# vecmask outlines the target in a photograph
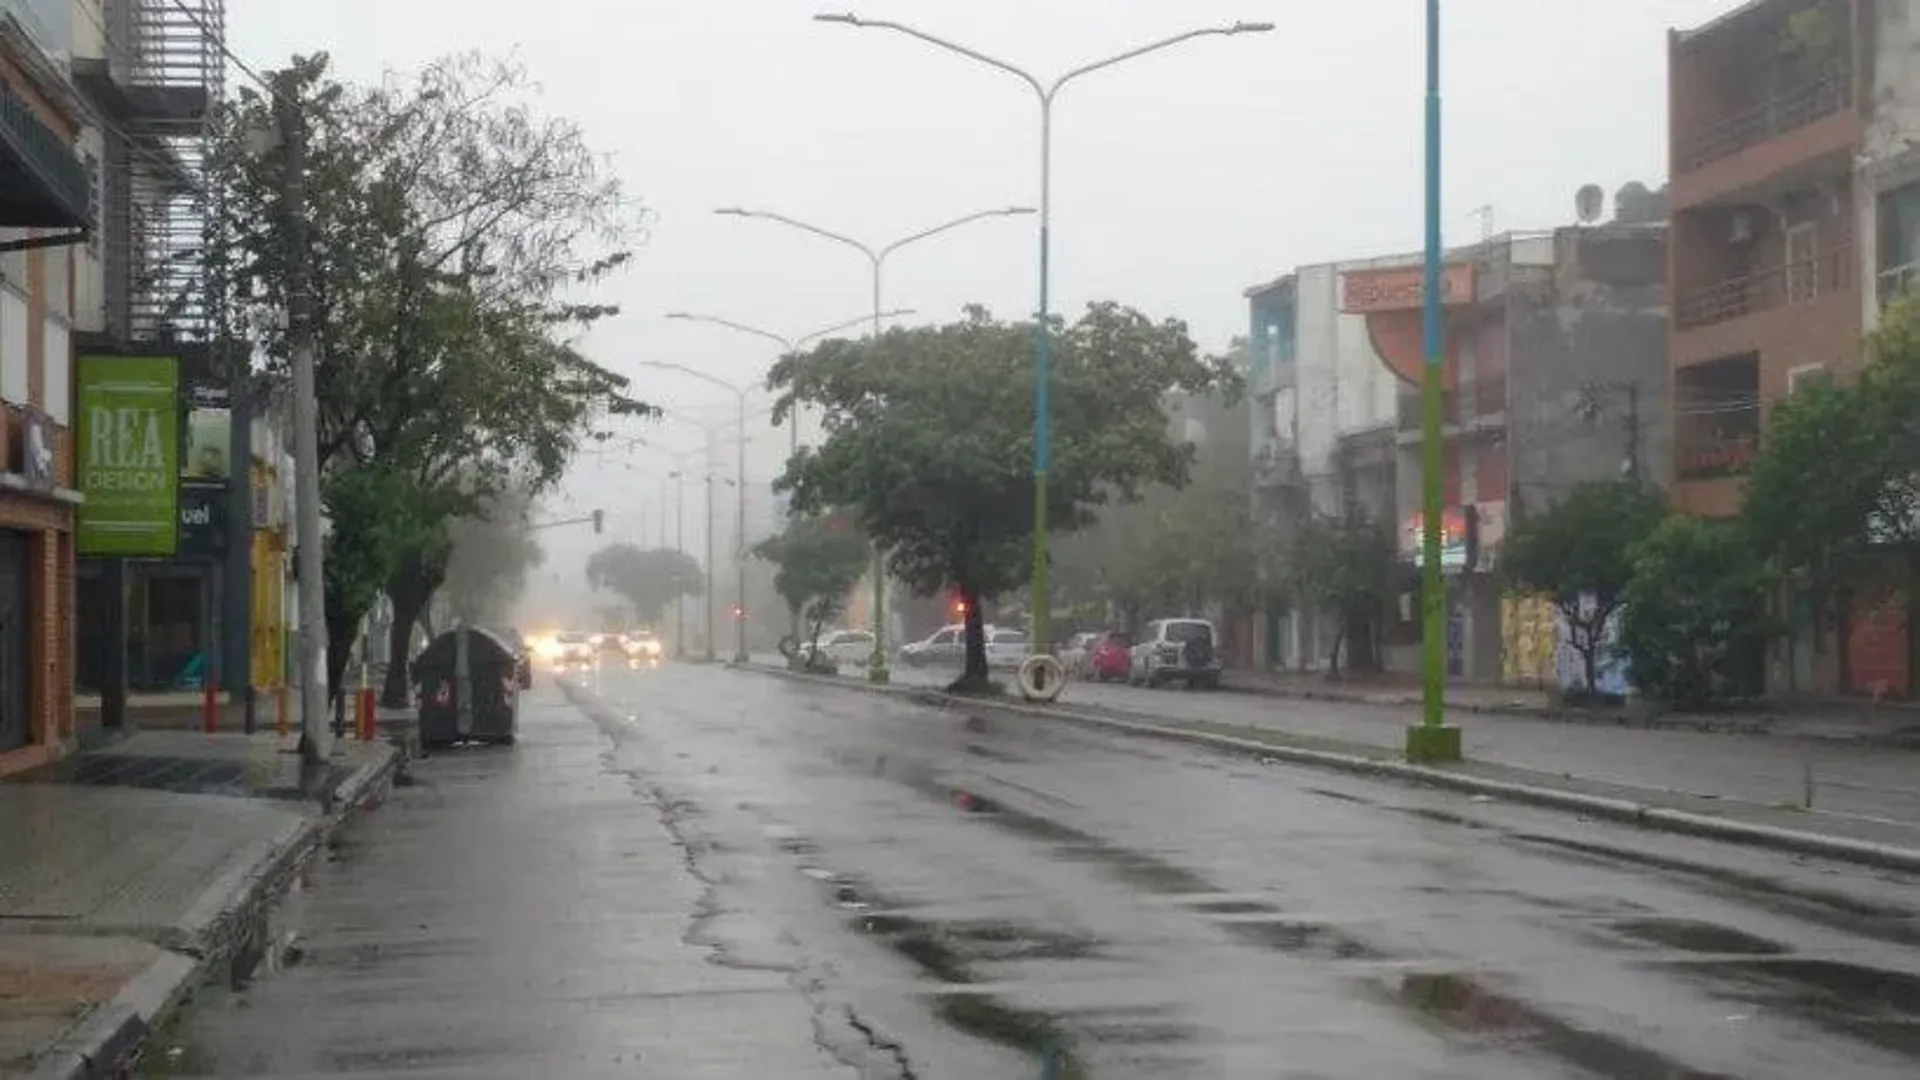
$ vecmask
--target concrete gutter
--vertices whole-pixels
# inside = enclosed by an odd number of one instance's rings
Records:
[[[214,979],[230,977],[236,968],[257,962],[268,943],[265,930],[268,914],[351,814],[380,803],[390,790],[401,757],[391,746],[376,746],[372,757],[334,788],[316,813],[305,814],[258,850],[258,857],[210,884],[179,925],[156,932],[150,938],[168,951],[125,984],[112,999],[90,1011],[38,1059],[27,1080],[85,1080],[130,1075],[150,1037],[191,1001],[195,988]]]
[[[1219,751],[1324,768],[1502,799],[1510,802],[1564,811],[1649,829],[1834,860],[1881,869],[1920,874],[1920,850],[1729,819],[1627,800],[1587,794],[1548,786],[1505,781],[1359,754],[1274,744],[1251,739],[1009,701],[963,697],[919,687],[876,686],[865,682],[796,673],[766,666],[729,665],[741,671],[857,692],[885,695],[948,710],[999,713],[1193,745]]]

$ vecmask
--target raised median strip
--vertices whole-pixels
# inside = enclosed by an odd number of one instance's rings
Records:
[[[1560,776],[1483,762],[1444,767],[1414,765],[1401,760],[1389,749],[1210,723],[1132,719],[1084,707],[1035,706],[1014,700],[955,696],[925,687],[875,686],[863,681],[797,673],[770,665],[735,665],[739,670],[849,691],[886,695],[937,708],[975,712],[987,711],[1185,743],[1221,751],[1413,783],[1578,814],[1640,827],[1904,872],[1920,873],[1920,848],[1899,841],[1906,834],[1920,835],[1920,827],[1837,817],[1850,828],[1888,837],[1844,836],[1752,818],[1818,819],[1808,812],[1681,792],[1662,793],[1659,802],[1640,789],[1572,776]]]

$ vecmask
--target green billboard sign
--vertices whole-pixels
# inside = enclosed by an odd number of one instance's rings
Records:
[[[83,556],[154,557],[175,555],[179,532],[177,503],[180,472],[180,422],[178,361],[172,357],[138,356],[80,356],[77,365],[77,446],[79,489],[85,499],[78,512],[76,549]]]

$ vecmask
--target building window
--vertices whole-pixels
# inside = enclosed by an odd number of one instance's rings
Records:
[[[1881,195],[1878,201],[1878,261],[1880,302],[1884,305],[1910,286],[1920,268],[1920,182],[1914,182]]]
[[[145,692],[191,691],[203,687],[208,674],[209,613],[210,580],[202,568],[147,566],[135,575],[129,598],[128,688]]]
[[[0,399],[19,405],[30,405],[29,382],[28,307],[25,298],[8,287],[0,287]]]
[[[44,410],[56,425],[71,426],[72,353],[71,334],[66,320],[49,316],[46,320],[43,347],[44,372],[43,385]]]

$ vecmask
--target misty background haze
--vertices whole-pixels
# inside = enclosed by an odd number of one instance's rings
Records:
[[[256,68],[281,66],[294,52],[329,51],[346,79],[369,79],[466,49],[518,59],[542,86],[534,110],[576,120],[649,212],[648,240],[629,269],[597,295],[623,310],[583,341],[590,357],[634,379],[637,396],[681,414],[729,421],[733,399],[696,379],[639,366],[649,360],[687,364],[734,383],[761,383],[776,348],[754,337],[663,317],[678,309],[749,323],[792,338],[867,312],[868,269],[857,253],[776,225],[713,216],[724,205],[781,212],[878,244],[978,209],[1036,202],[1038,123],[1031,92],[1014,80],[903,37],[812,22],[818,10],[904,20],[1041,73],[1054,73],[1199,24],[1271,19],[1279,31],[1251,39],[1205,40],[1075,84],[1055,107],[1054,310],[1071,316],[1099,298],[1186,320],[1203,349],[1220,350],[1245,327],[1244,289],[1301,264],[1417,248],[1421,228],[1421,3],[1405,0],[1312,6],[1266,0],[970,0],[966,3],[606,0],[415,2],[252,0],[230,14],[230,47]],[[1453,0],[1444,20],[1445,226],[1448,244],[1497,230],[1569,223],[1578,186],[1664,182],[1667,28],[1697,25],[1737,5],[1735,0]],[[588,595],[581,568],[592,549],[614,540],[673,540],[673,505],[660,503],[669,457],[706,441],[696,426],[673,421],[621,426],[650,445],[583,456],[543,512],[548,519],[607,510],[606,536],[578,527],[542,533],[547,560],[531,577],[537,591]],[[1032,312],[1036,279],[1033,219],[988,220],[907,250],[888,266],[885,306],[916,309],[907,322],[948,321],[973,302],[1011,319]],[[774,507],[764,490],[782,466],[789,439],[760,418],[749,424],[750,540],[772,530]],[[688,486],[684,527],[689,551],[703,551],[705,504],[697,484]],[[719,567],[732,547],[733,493],[716,488]],[[724,477],[734,473],[730,436],[715,463]]]

